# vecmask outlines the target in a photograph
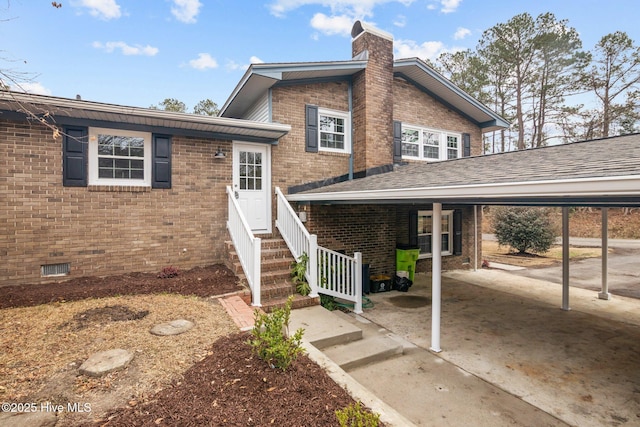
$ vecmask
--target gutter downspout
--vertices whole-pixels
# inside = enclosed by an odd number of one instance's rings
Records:
[[[353,180],[354,158],[354,134],[353,111],[352,88],[353,83],[351,78],[348,84],[348,106],[350,114],[350,123],[351,143],[351,147],[349,159],[349,166],[348,179],[349,181]]]

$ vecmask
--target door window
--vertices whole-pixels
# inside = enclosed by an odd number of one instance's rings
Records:
[[[240,151],[239,156],[239,184],[241,190],[262,190],[262,153],[246,151]]]

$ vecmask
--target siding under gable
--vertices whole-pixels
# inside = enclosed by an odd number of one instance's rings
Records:
[[[269,96],[267,91],[247,110],[244,119],[261,122],[270,122],[269,105]]]

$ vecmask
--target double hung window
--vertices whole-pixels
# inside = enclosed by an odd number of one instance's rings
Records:
[[[461,135],[454,133],[407,125],[402,124],[402,154],[403,158],[410,159],[430,161],[453,159],[461,157]]]
[[[319,108],[318,111],[318,128],[319,142],[318,146],[320,151],[336,152],[343,153],[350,153],[351,149],[350,126],[350,118],[349,113]]]
[[[93,185],[151,185],[151,133],[101,128],[89,128],[89,183]]]
[[[433,228],[432,211],[418,211],[418,245],[420,249],[420,258],[427,258],[432,256],[433,250]],[[442,211],[441,220],[441,251],[442,255],[451,255],[453,252],[453,210]]]

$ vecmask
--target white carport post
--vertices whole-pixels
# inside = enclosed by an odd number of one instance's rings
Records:
[[[563,257],[562,266],[563,273],[562,290],[562,310],[566,311],[570,310],[569,303],[569,227],[569,207],[562,207],[562,253]]]
[[[441,248],[442,244],[441,229],[442,218],[441,220],[442,203],[433,203],[432,216],[432,322],[431,345],[430,350],[437,353],[441,352],[440,343],[441,309]]]
[[[610,300],[611,296],[608,290],[608,207],[604,207],[600,210],[602,211],[601,230],[601,235],[602,241],[601,246],[602,272],[601,270],[602,280],[602,287],[601,291],[598,295],[599,299]]]

